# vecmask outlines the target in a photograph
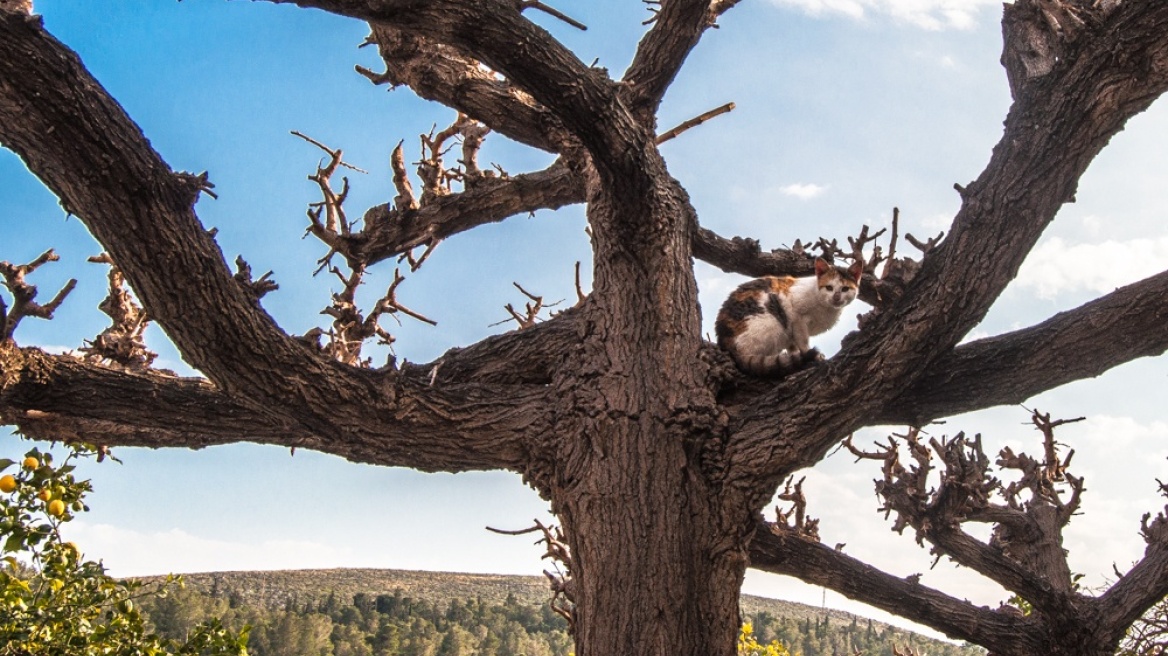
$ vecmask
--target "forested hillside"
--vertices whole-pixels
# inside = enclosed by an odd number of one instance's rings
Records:
[[[186,588],[161,599],[143,601],[143,609],[160,635],[178,638],[204,618],[218,616],[231,626],[252,625],[249,652],[255,656],[285,655],[384,656],[567,656],[573,650],[566,621],[547,606],[547,587],[541,578],[379,570],[320,570],[314,571],[217,573],[188,575]],[[743,609],[759,642],[781,641],[794,654],[809,656],[844,654],[851,656],[858,650],[867,656],[891,656],[893,645],[933,656],[970,656],[984,653],[980,649],[950,645],[849,614],[756,597],[743,597]]]

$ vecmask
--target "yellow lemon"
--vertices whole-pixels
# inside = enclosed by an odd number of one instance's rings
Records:
[[[53,497],[52,493],[49,488],[45,488],[38,491],[37,498],[45,502],[49,502]]]
[[[37,469],[40,465],[40,464],[37,458],[31,456],[24,458],[22,465],[23,469],[31,471]]]
[[[0,478],[0,492],[9,493],[13,492],[17,488],[18,484],[14,476],[10,475],[5,475]]]
[[[55,499],[48,503],[47,510],[49,514],[55,517],[61,517],[65,512],[66,508],[64,502],[58,499]]]

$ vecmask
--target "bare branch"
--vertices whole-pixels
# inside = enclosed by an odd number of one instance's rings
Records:
[[[801,479],[792,487],[793,476],[786,483],[783,491],[777,495],[780,500],[792,502],[792,506],[788,511],[784,512],[776,506],[776,523],[772,526],[772,530],[792,534],[809,541],[818,542],[820,538],[818,530],[819,520],[807,517],[806,512],[807,501],[802,488],[805,477]]]
[[[922,242],[909,233],[906,232],[905,239],[924,254],[926,255],[934,250],[945,236],[943,231],[936,236],[928,239]]]
[[[585,302],[587,295],[584,291],[581,282],[581,265],[580,261],[577,261],[574,268],[575,272],[574,276],[576,295],[577,293],[577,303],[572,307],[578,307]]]
[[[517,0],[521,11],[531,7],[544,12],[582,31],[587,31],[587,26],[573,19],[559,11],[545,4],[539,0]]]
[[[1099,598],[1101,613],[1107,626],[1128,627],[1148,609],[1155,604],[1163,604],[1168,592],[1168,541],[1163,528],[1166,521],[1163,512],[1157,515],[1152,527],[1147,524],[1148,514],[1142,521],[1142,532],[1147,542],[1144,558],[1126,573]],[[1149,631],[1163,636],[1166,627],[1162,617],[1152,619],[1151,626],[1136,626],[1138,631]]]
[[[777,249],[767,252],[763,252],[757,240],[739,237],[728,239],[720,236],[706,228],[699,227],[694,231],[693,256],[725,271],[755,277],[770,275],[783,275],[802,276],[814,274],[814,257],[809,254],[790,249]]]
[[[394,201],[394,209],[399,213],[417,209],[419,204],[414,194],[405,166],[404,157],[402,147],[404,142],[400,141],[391,154],[391,165],[393,172],[393,181],[398,194]]]
[[[486,384],[527,384],[546,385],[550,383],[553,364],[578,341],[581,312],[572,308],[560,312],[546,321],[537,323],[530,328],[492,336],[468,347],[453,349],[432,363],[424,364],[404,363],[401,372],[416,380],[431,382],[435,385],[457,384],[474,381]]]
[[[234,277],[257,301],[269,292],[276,290],[280,286],[273,280],[271,280],[272,271],[268,271],[258,279],[254,279],[250,265],[244,260],[242,256],[237,256],[236,260],[237,272]]]
[[[107,253],[88,258],[90,262],[109,265],[109,292],[99,307],[111,320],[111,324],[90,342],[79,349],[89,362],[98,362],[122,367],[132,371],[142,372],[150,368],[157,355],[145,347],[144,334],[149,322],[147,312],[137,304],[125,286],[124,275]]]
[[[530,301],[525,304],[525,313],[520,315],[510,303],[506,304],[505,308],[511,316],[511,318],[517,322],[521,330],[533,327],[540,319],[538,315],[545,308],[555,307],[563,301],[557,301],[546,305],[542,296],[538,296],[529,292],[516,282],[512,284]],[[492,325],[499,325],[508,321],[507,319]]]
[[[556,526],[546,526],[536,518],[532,527],[518,530],[501,530],[487,526],[487,530],[504,535],[521,535],[538,532],[543,536],[536,544],[545,543],[547,550],[541,559],[551,559],[556,565],[556,572],[544,571],[552,592],[552,596],[548,603],[551,609],[567,621],[570,634],[575,632],[576,619],[575,612],[575,587],[570,575],[574,567],[569,546],[561,529]]]
[[[689,119],[669,130],[657,136],[656,143],[659,145],[676,137],[687,130],[700,125],[718,116],[729,112],[735,109],[735,104],[731,102],[719,107],[708,111],[696,117]]]
[[[878,570],[829,546],[771,529],[770,525],[758,520],[750,548],[751,568],[796,577],[811,584],[827,587],[847,597],[904,617],[910,617],[955,639],[974,640],[993,649],[995,640],[1003,640],[1001,646],[1012,648],[1028,644],[1034,645],[1034,653],[1040,653],[1043,644],[1041,635],[1030,620],[989,610],[949,596],[913,580],[903,579]]]
[[[605,76],[602,70],[589,68],[546,32],[523,18],[514,0],[482,0],[472,3],[449,0],[435,0],[423,3],[395,0],[373,4],[356,0],[272,0],[315,8],[394,27],[402,32],[420,36],[462,52],[474,52],[477,59],[502,75],[553,113],[568,132],[589,151],[593,164],[599,172],[635,180],[643,176],[646,152],[641,146],[649,137],[645,129],[626,114],[606,112],[619,101],[619,87]],[[494,118],[470,110],[470,115],[503,132]],[[459,79],[465,78],[465,66],[460,66]],[[523,48],[514,48],[516,42],[525,44]]]
[[[387,70],[379,74],[360,67],[356,69],[376,84],[408,85],[419,97],[441,103],[488,125],[495,131],[519,142],[547,151],[561,151],[570,139],[559,120],[533,99],[455,48],[383,23],[372,23],[370,42],[376,43]]]
[[[446,238],[484,224],[502,221],[512,216],[584,202],[583,180],[560,161],[537,173],[517,175],[502,179],[484,175],[469,189],[462,192],[433,197],[425,206],[403,212],[400,206],[392,208],[387,205],[374,206],[363,217],[364,229],[351,237],[351,250],[371,264],[401,254],[419,246],[429,247]]]
[[[4,279],[3,284],[13,296],[13,305],[9,309],[0,297],[0,341],[11,340],[17,326],[24,317],[33,317],[50,320],[56,310],[76,285],[76,279],[70,279],[49,303],[42,305],[36,302],[37,287],[26,282],[25,278],[45,263],[59,261],[59,256],[51,249],[43,253],[30,263],[22,265],[14,265],[6,261],[0,261],[0,274]]]

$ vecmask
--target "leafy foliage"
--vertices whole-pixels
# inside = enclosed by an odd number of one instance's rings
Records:
[[[19,463],[8,458],[0,461],[0,533],[4,565],[0,565],[0,656],[72,655],[83,656],[108,654],[152,656],[166,654],[209,656],[247,655],[248,630],[230,631],[215,619],[207,619],[179,638],[166,639],[148,631],[138,603],[153,596],[164,595],[180,580],[172,577],[154,584],[110,578],[101,563],[85,559],[78,546],[61,538],[59,527],[87,508],[82,500],[92,489],[89,482],[75,479],[75,458],[105,454],[85,445],[72,445],[60,465],[54,465],[54,454],[32,448]]]
[[[738,656],[792,656],[786,647],[776,640],[764,645],[758,642],[753,633],[753,625],[749,622],[745,622],[741,628],[738,643]]]

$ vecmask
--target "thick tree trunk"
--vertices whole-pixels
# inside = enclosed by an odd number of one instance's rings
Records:
[[[634,654],[669,656],[732,656],[739,624],[738,595],[746,565],[746,539],[753,521],[740,495],[725,485],[720,446],[724,443],[709,371],[701,360],[700,315],[690,253],[693,211],[684,192],[669,175],[654,148],[648,146],[632,164],[638,172],[613,184],[601,166],[590,187],[589,217],[596,249],[594,286],[581,327],[581,342],[555,377],[561,405],[555,480],[549,492],[571,547],[578,656]]]
[[[628,424],[614,430],[613,446],[627,451],[619,458],[598,459],[586,485],[574,491],[570,500],[560,506],[560,516],[572,539],[577,631],[575,653],[579,656],[634,654],[681,656],[731,656],[735,651],[735,638],[739,625],[738,598],[746,563],[740,541],[720,530],[715,509],[707,505],[710,491],[685,464],[650,473],[651,465],[630,469],[616,463],[630,456],[644,465],[659,459],[677,459],[677,444],[658,449],[644,448],[654,441],[652,434]]]

